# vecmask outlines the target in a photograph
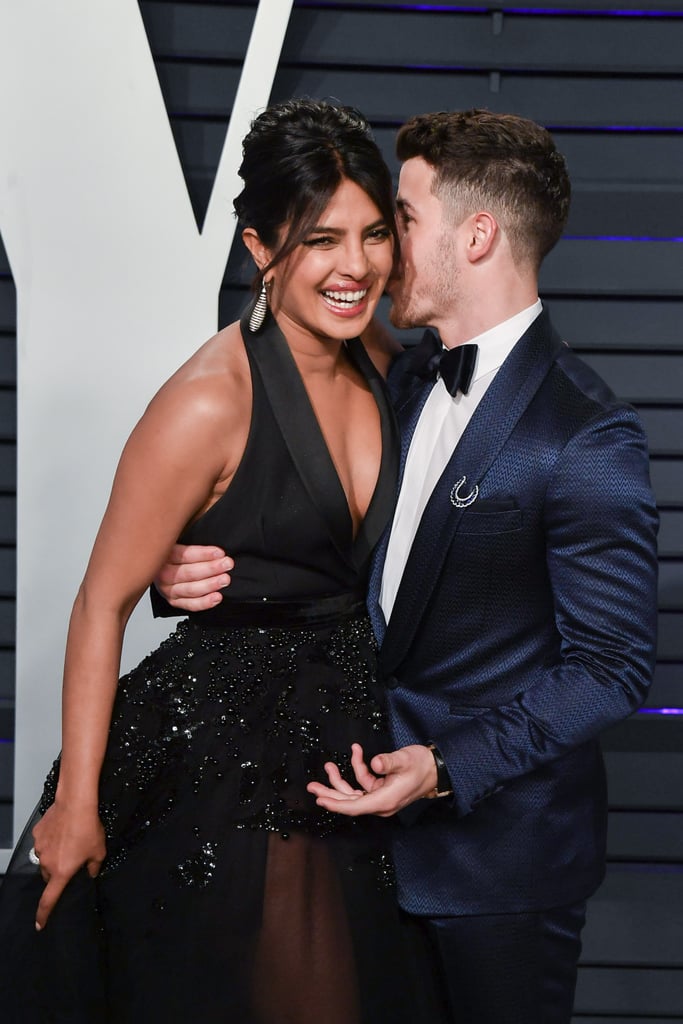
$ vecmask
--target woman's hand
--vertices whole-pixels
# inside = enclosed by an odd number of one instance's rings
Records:
[[[84,866],[91,877],[97,876],[106,854],[104,830],[96,811],[73,813],[56,802],[49,808],[33,830],[34,850],[40,862],[40,871],[46,885],[37,908],[36,930],[44,928],[50,914],[71,878]]]

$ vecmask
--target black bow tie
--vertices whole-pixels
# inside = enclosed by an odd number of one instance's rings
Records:
[[[413,350],[410,357],[409,371],[426,380],[435,379],[440,375],[449,393],[455,397],[459,391],[467,394],[470,388],[477,358],[478,348],[477,344],[467,344],[444,350],[441,341],[433,331],[426,330],[421,341]]]

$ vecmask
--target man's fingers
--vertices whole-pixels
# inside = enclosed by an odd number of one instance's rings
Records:
[[[231,579],[229,572],[234,568],[234,560],[217,547],[193,545],[187,546],[175,544],[171,550],[168,561],[162,566],[154,582],[157,589],[171,606],[190,612],[204,611],[221,603],[222,597],[221,590],[230,585]]]
[[[361,789],[355,789],[343,779],[337,765],[330,761],[324,765],[330,784],[329,786],[316,782],[308,783],[307,790],[316,797],[317,805],[333,812],[348,816],[355,816],[373,814],[384,817],[392,816],[402,805],[395,792],[396,786],[396,777],[388,781],[383,775],[399,769],[401,759],[400,752],[376,755],[371,762],[372,772],[365,762],[363,750],[360,744],[353,743],[351,762],[356,779]]]
[[[312,782],[307,785],[307,791],[316,796],[328,796],[334,800],[338,799],[357,798],[364,795],[364,791],[355,789],[343,778],[337,765],[333,762],[327,762],[324,766],[330,785],[328,786],[323,783],[317,782]]]
[[[370,770],[364,759],[364,755],[362,747],[358,744],[353,743],[352,750],[351,764],[357,781],[364,791],[372,792],[376,786],[378,782],[377,776]]]
[[[168,561],[175,564],[180,565],[191,563],[213,562],[213,561],[227,557],[225,552],[219,547],[207,545],[189,545],[175,544],[171,550]]]
[[[163,584],[169,587],[180,585],[206,584],[209,580],[215,589],[215,581],[217,577],[228,576],[229,570],[234,567],[231,559],[223,558],[218,560],[197,562],[181,565],[170,563],[164,564],[159,573],[158,580]]]
[[[337,765],[332,762],[327,762],[324,767],[331,785],[334,789],[343,794],[348,795],[354,794],[355,790],[342,776]]]
[[[309,783],[307,788],[316,798],[317,805],[333,811],[347,815],[354,815],[362,812],[360,808],[355,806],[364,802],[367,794],[359,792],[348,794],[344,794],[318,783]]]
[[[317,805],[334,812],[347,816],[356,816],[372,814],[383,817],[390,816],[395,813],[396,807],[393,800],[386,798],[381,787],[373,792],[357,796],[345,796],[333,790],[321,788],[322,792],[316,794],[316,801]]]
[[[344,793],[320,783],[314,782],[307,784],[307,790],[315,796],[318,804],[322,805],[322,800],[328,801],[331,804],[335,805],[335,811],[338,804],[357,801],[366,795],[364,792],[352,790],[350,793]]]
[[[185,601],[201,599],[216,596],[219,600],[222,596],[217,592],[230,584],[231,576],[225,572],[217,575],[202,578],[197,581],[183,581],[177,580],[172,583],[165,583],[164,588],[168,601],[172,604],[176,601]],[[220,603],[217,599],[215,603]]]
[[[204,611],[217,606],[222,602],[222,596],[218,593],[206,595],[205,597],[194,599],[179,599],[167,601],[171,606],[179,609],[181,613],[186,612],[188,613]]]
[[[373,772],[379,775],[387,775],[399,771],[402,766],[400,762],[400,752],[394,752],[390,753],[382,753],[374,756],[371,761],[370,766]]]

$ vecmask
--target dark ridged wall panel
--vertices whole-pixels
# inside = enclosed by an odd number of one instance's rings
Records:
[[[274,100],[300,95],[333,98],[358,106],[368,115],[394,174],[399,170],[392,151],[396,127],[408,116],[428,110],[476,106],[528,115],[551,129],[569,164],[575,193],[566,236],[548,259],[541,278],[542,294],[566,340],[640,411],[649,436],[653,482],[661,514],[660,634],[656,680],[645,709],[604,737],[610,784],[609,866],[606,882],[591,902],[577,995],[576,1020],[586,1024],[657,1024],[683,1018],[683,302],[683,1],[588,0],[482,4],[299,1],[294,7],[273,91]],[[202,224],[257,3],[141,1],[141,9],[198,223]],[[6,259],[0,248],[0,341],[2,345],[0,468],[0,722],[3,740],[11,739],[14,449],[13,389],[14,293]],[[247,300],[249,269],[237,242],[228,264],[220,298],[221,325],[235,318]],[[8,798],[9,745],[0,744],[0,800]]]

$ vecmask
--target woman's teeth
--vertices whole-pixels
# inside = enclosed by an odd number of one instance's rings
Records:
[[[366,296],[368,289],[363,289],[354,291],[323,291],[323,295],[330,304],[341,309],[350,307],[360,302]]]

